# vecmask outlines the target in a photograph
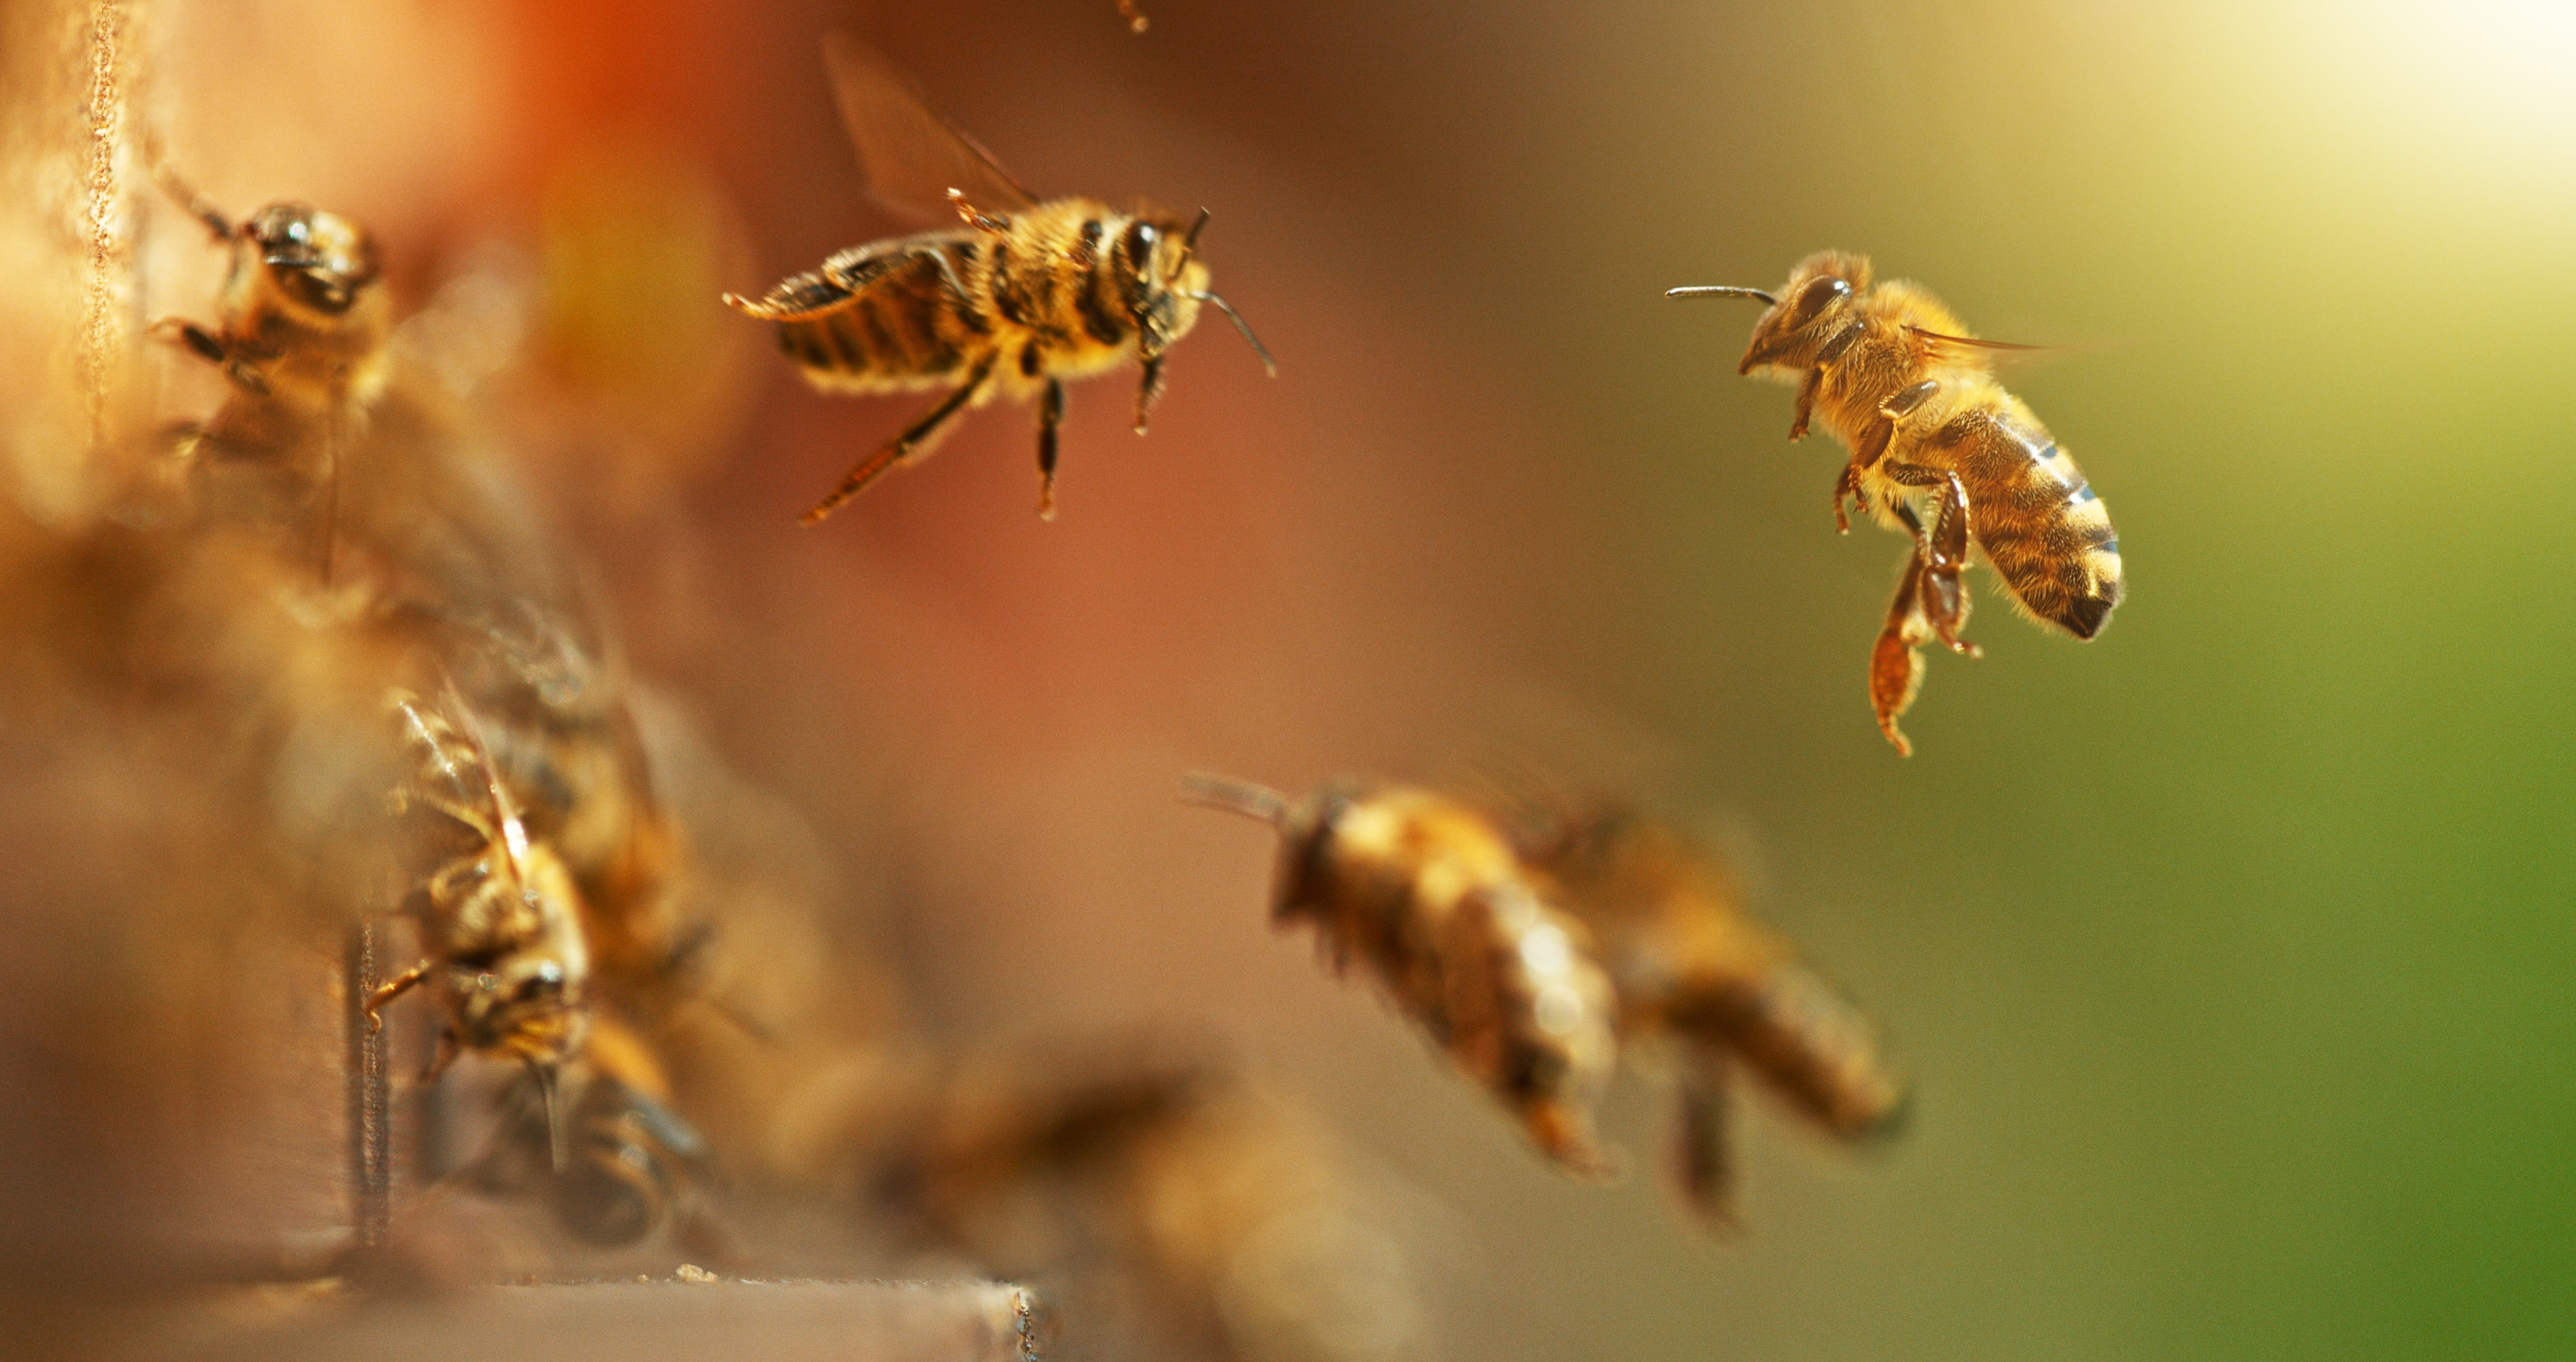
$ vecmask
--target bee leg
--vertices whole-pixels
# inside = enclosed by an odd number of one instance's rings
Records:
[[[1733,1164],[1729,1149],[1727,1125],[1728,1100],[1726,1060],[1714,1046],[1698,1043],[1687,1045],[1677,1090],[1677,1107],[1673,1149],[1675,1181],[1692,1211],[1711,1229],[1732,1229],[1735,1224],[1731,1203]]]
[[[209,362],[219,365],[227,363],[227,352],[221,339],[200,325],[182,318],[165,317],[154,320],[149,326],[149,333],[158,338],[180,344]]]
[[[1846,464],[1838,480],[1833,500],[1834,515],[1838,533],[1848,533],[1850,526],[1844,503],[1847,496],[1865,511],[1867,505],[1866,494],[1860,482],[1860,468],[1855,464]]]
[[[417,1082],[424,1087],[434,1082],[461,1055],[462,1047],[453,1031],[442,1026],[438,1034],[435,1050],[419,1074]]]
[[[1052,521],[1056,515],[1055,474],[1058,457],[1058,434],[1064,411],[1065,395],[1061,381],[1050,379],[1041,402],[1038,442],[1038,462],[1041,475],[1041,493],[1037,512],[1043,520]]]
[[[1869,671],[1869,686],[1873,708],[1883,733],[1902,756],[1911,757],[1911,745],[1898,727],[1898,718],[1911,706],[1919,691],[1925,666],[1918,648],[1932,633],[1921,606],[1924,560],[1919,548],[1909,556],[1909,562],[1892,601],[1882,632],[1874,646]]]
[[[973,206],[962,190],[950,188],[946,196],[953,207],[967,224],[981,232],[998,235],[1008,232],[1011,224],[1008,218],[995,218],[985,215]]]
[[[799,518],[805,526],[815,526],[893,466],[918,453],[924,453],[945,432],[945,428],[982,392],[997,359],[989,354],[975,365],[964,382],[937,406],[892,441],[852,468],[837,488]]]
[[[1961,574],[1966,566],[1970,529],[1968,500],[1956,473],[1901,461],[1889,461],[1882,471],[1899,485],[1938,490],[1939,500],[1929,533],[1918,531],[1918,553],[1923,565],[1923,604],[1934,632],[1951,651],[1979,657],[1982,650],[1956,636],[1968,616],[1969,604]]]
[[[1834,512],[1838,533],[1848,533],[1849,521],[1844,511],[1843,498],[1848,495],[1865,510],[1867,497],[1862,489],[1861,475],[1879,462],[1889,447],[1894,431],[1894,421],[1883,415],[1863,429],[1850,461],[1840,476],[1834,499]]]
[[[1157,354],[1144,356],[1140,359],[1142,371],[1135,412],[1134,429],[1138,435],[1147,434],[1149,410],[1160,396],[1163,386],[1163,357]]]
[[[433,962],[425,960],[373,990],[362,1005],[369,1022],[370,1033],[382,1028],[380,1009],[419,983],[435,967]]]
[[[1796,395],[1789,438],[1793,441],[1802,439],[1808,434],[1812,411],[1824,374],[1823,366],[1818,366],[1809,370],[1801,382]]]

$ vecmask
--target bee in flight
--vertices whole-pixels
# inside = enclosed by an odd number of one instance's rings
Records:
[[[1915,543],[1872,657],[1869,686],[1879,725],[1902,755],[1912,750],[1897,723],[1919,690],[1924,666],[1918,648],[1932,639],[1971,657],[1980,651],[1959,637],[1970,608],[1961,573],[1974,551],[1997,572],[2023,614],[2082,639],[2095,637],[2122,596],[2122,569],[2117,538],[2103,502],[2029,409],[1998,382],[1992,369],[1998,353],[2032,348],[1975,339],[1931,293],[1906,280],[1872,284],[1868,258],[1829,250],[1801,260],[1778,293],[1743,287],[1682,287],[1668,297],[1744,297],[1766,304],[1738,370],[1798,384],[1790,437],[1801,438],[1816,419],[1851,453],[1833,495],[1837,528],[1848,531],[1845,498]]]
[[[1800,963],[1793,943],[1744,912],[1735,882],[1722,863],[1669,828],[1621,804],[1604,801],[1579,810],[1526,810],[1505,818],[1526,866],[1558,887],[1557,902],[1587,928],[1616,991],[1619,1038],[1624,1052],[1637,1055],[1659,1039],[1675,1050],[1679,1118],[1673,1146],[1675,1180],[1689,1208],[1709,1223],[1730,1222],[1732,1169],[1725,1119],[1731,1070],[1747,1071],[1813,1125],[1847,1142],[1890,1132],[1903,1114],[1903,1088],[1889,1071],[1868,1018]]]
[[[1059,430],[1065,411],[1065,382],[1109,371],[1133,358],[1142,370],[1133,426],[1141,435],[1161,386],[1166,352],[1195,326],[1202,304],[1223,310],[1273,374],[1271,357],[1239,315],[1208,288],[1209,272],[1196,247],[1208,212],[1186,223],[1169,215],[1121,213],[1086,197],[1040,200],[1019,185],[981,146],[941,118],[881,55],[836,34],[824,48],[843,118],[873,191],[893,203],[925,206],[944,201],[966,225],[856,245],[777,285],[758,301],[728,293],[723,301],[748,315],[777,323],[780,346],[819,390],[860,394],[943,388],[948,392],[929,412],[854,467],[835,490],[802,516],[815,525],[893,466],[929,454],[963,412],[1000,394],[1039,401],[1040,516],[1053,519]]]
[[[1594,1118],[1617,1058],[1611,982],[1592,960],[1584,927],[1549,902],[1547,885],[1525,872],[1503,830],[1477,809],[1427,790],[1401,786],[1331,785],[1299,804],[1261,786],[1199,774],[1185,783],[1185,799],[1268,822],[1282,837],[1273,913],[1277,923],[1307,920],[1338,970],[1361,961],[1395,1003],[1467,1074],[1512,1110],[1534,1143],[1566,1169],[1592,1177],[1609,1169],[1594,1134]]]
[[[417,884],[405,907],[417,920],[429,957],[377,988],[364,1004],[369,1017],[414,986],[428,985],[445,1018],[426,1077],[435,1077],[463,1050],[522,1062],[544,1098],[554,1168],[567,1166],[567,1131],[556,1105],[556,1069],[580,1054],[588,1028],[589,953],[573,878],[548,843],[530,838],[518,804],[498,774],[472,717],[450,694],[456,718],[397,688],[385,702],[415,763],[416,777],[392,792],[395,814],[425,820],[421,839],[436,867]]]

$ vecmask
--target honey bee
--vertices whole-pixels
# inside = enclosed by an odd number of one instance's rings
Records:
[[[1747,1069],[1803,1117],[1840,1139],[1857,1140],[1891,1130],[1903,1111],[1904,1089],[1890,1073],[1869,1020],[1799,962],[1793,943],[1743,912],[1739,890],[1721,863],[1671,830],[1617,803],[1601,803],[1583,811],[1520,821],[1514,833],[1526,863],[1561,889],[1557,902],[1585,926],[1616,989],[1619,1042],[1632,1055],[1656,1038],[1668,1038],[1680,1051],[1674,1178],[1690,1208],[1713,1224],[1730,1221],[1731,1166],[1724,1127],[1729,1067]]]
[[[1398,1008],[1419,1024],[1459,1069],[1503,1101],[1536,1145],[1568,1170],[1597,1177],[1609,1168],[1594,1134],[1594,1116],[1617,1058],[1611,982],[1591,959],[1584,927],[1550,903],[1547,884],[1525,872],[1504,833],[1477,809],[1426,790],[1399,786],[1332,785],[1296,806],[1274,790],[1202,774],[1185,783],[1185,799],[1269,822],[1282,836],[1273,921],[1309,921],[1337,971],[1363,962]]]
[[[421,879],[403,906],[418,922],[428,958],[379,986],[364,1004],[370,1017],[414,986],[428,985],[444,1019],[424,1080],[434,1078],[463,1051],[522,1062],[546,1103],[553,1166],[560,1171],[567,1163],[566,1131],[557,1106],[556,1069],[580,1053],[590,1021],[586,997],[591,969],[573,878],[548,844],[530,838],[516,801],[495,769],[470,715],[450,696],[456,720],[398,687],[385,699],[418,775],[392,792],[396,816],[420,815],[432,826],[422,830],[436,867]]]
[[[490,757],[506,786],[526,794],[520,815],[532,839],[547,844],[574,880],[593,966],[593,983],[633,1012],[655,1003],[705,924],[682,921],[679,900],[689,861],[678,828],[658,798],[619,664],[607,649],[584,640],[578,619],[523,598],[455,623],[444,658],[471,699]]]
[[[215,327],[182,319],[160,318],[152,328],[218,367],[230,385],[227,397],[210,419],[183,436],[180,452],[199,461],[201,488],[217,468],[227,475],[225,493],[262,500],[270,514],[297,509],[317,486],[337,498],[337,460],[367,406],[385,387],[391,323],[390,302],[378,285],[379,265],[374,243],[365,230],[345,217],[296,202],[272,203],[238,224],[164,168],[158,174],[164,188],[233,252]],[[322,559],[327,577],[337,508],[326,507]]]
[[[1121,15],[1127,20],[1131,33],[1142,34],[1147,32],[1150,26],[1150,19],[1140,11],[1133,0],[1117,0],[1117,7]]]
[[[1955,315],[1923,288],[1905,280],[1872,284],[1868,258],[1827,250],[1799,262],[1778,294],[1740,286],[1669,289],[1669,297],[1746,297],[1766,304],[1738,370],[1798,384],[1790,438],[1802,438],[1815,418],[1851,452],[1833,495],[1837,528],[1848,531],[1845,497],[1915,543],[1872,657],[1869,688],[1880,727],[1903,756],[1912,749],[1896,723],[1919,690],[1923,669],[1919,646],[1933,639],[1972,657],[1980,650],[1958,637],[1970,609],[1961,574],[1974,551],[1996,570],[2024,615],[2085,640],[2097,635],[2122,595],[2122,570],[2117,538],[2101,499],[2028,408],[2000,385],[1992,370],[1996,352],[2031,349],[1972,338]],[[1929,502],[1928,527],[1916,499]]]
[[[1274,375],[1270,354],[1231,306],[1208,290],[1209,271],[1196,249],[1208,212],[1190,221],[1152,213],[1124,214],[1086,197],[1040,200],[1019,185],[981,146],[941,118],[883,57],[837,34],[825,47],[843,118],[874,190],[892,200],[926,205],[944,199],[967,225],[854,246],[775,286],[759,301],[727,293],[724,302],[753,317],[777,322],[780,346],[819,390],[862,394],[940,388],[950,390],[929,412],[851,470],[835,490],[802,516],[803,524],[816,525],[892,467],[928,455],[961,413],[1002,393],[1016,400],[1039,399],[1040,517],[1053,519],[1059,426],[1065,413],[1065,382],[1105,372],[1134,359],[1142,368],[1133,428],[1145,434],[1150,408],[1161,390],[1166,352],[1195,326],[1202,304],[1224,311]]]
[[[596,1017],[580,1057],[562,1068],[560,1080],[568,1156],[560,1170],[550,1167],[552,1135],[545,1095],[533,1074],[525,1074],[502,1096],[503,1122],[498,1140],[471,1172],[484,1191],[498,1193],[539,1192],[564,1230],[593,1247],[612,1248],[634,1244],[664,1225],[677,1225],[685,1232],[710,1228],[695,1204],[711,1170],[711,1152],[703,1135],[669,1106],[669,1085],[658,1061],[637,1036],[608,1017]]]
[[[1416,1285],[1379,1190],[1303,1112],[1260,1091],[1220,1061],[1177,1055],[1167,1042],[1047,1047],[1047,1052],[974,1058],[962,1064],[872,1183],[880,1198],[872,1219],[892,1223],[916,1250],[965,1257],[978,1271],[1034,1285],[1065,1321],[1065,1344],[1080,1356],[1227,1362],[1296,1357],[1316,1362],[1381,1362],[1426,1355]]]

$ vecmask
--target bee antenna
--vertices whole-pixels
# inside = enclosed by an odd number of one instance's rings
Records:
[[[569,1161],[568,1136],[562,1120],[556,1071],[552,1066],[530,1059],[527,1063],[528,1070],[541,1095],[548,1129],[551,1166],[553,1171],[559,1174],[565,1170]]]
[[[153,180],[159,188],[207,227],[219,242],[236,236],[237,228],[230,218],[176,172],[161,155],[161,149],[155,139],[147,149]]]
[[[1242,317],[1222,297],[1206,292],[1184,292],[1180,296],[1214,305],[1224,313],[1259,357],[1269,376],[1275,378],[1277,374],[1276,364],[1269,352]],[[1201,221],[1205,221],[1203,211]]]
[[[1777,305],[1778,299],[1767,291],[1753,288],[1730,286],[1685,286],[1668,289],[1664,295],[1669,298],[1723,297],[1742,297],[1756,299],[1768,305]]]
[[[1196,242],[1201,232],[1207,224],[1211,215],[1211,210],[1203,206],[1199,211],[1191,226],[1185,234],[1183,241],[1184,252],[1194,251]]]
[[[1278,791],[1250,782],[1205,772],[1193,772],[1183,778],[1181,800],[1186,804],[1232,812],[1278,827],[1286,826],[1290,807],[1288,799]]]

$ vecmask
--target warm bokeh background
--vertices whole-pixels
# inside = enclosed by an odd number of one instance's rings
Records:
[[[2546,4],[1611,4],[1580,6],[1146,1],[1152,31],[1130,36],[1109,2],[219,6],[160,0],[149,97],[177,158],[227,204],[306,196],[377,225],[411,305],[498,244],[547,281],[533,354],[555,397],[527,439],[553,514],[595,566],[641,671],[696,709],[737,764],[813,818],[857,885],[847,930],[900,958],[931,1021],[957,1037],[1039,1035],[1138,1019],[1218,1032],[1406,1180],[1452,1358],[2538,1357],[2576,1348],[2576,1107],[2569,716],[2576,258],[2576,23]],[[1341,771],[1443,779],[1495,760],[1638,788],[1748,857],[1760,908],[1880,1014],[1920,1089],[1910,1137],[1858,1164],[1816,1152],[1767,1114],[1748,1122],[1747,1233],[1711,1244],[1667,1214],[1652,1176],[1602,1191],[1559,1179],[1361,989],[1336,986],[1263,920],[1270,851],[1258,829],[1174,805],[1177,775],[1203,765],[1298,789]],[[815,532],[793,517],[916,405],[817,398],[715,301],[902,225],[864,199],[814,52],[834,25],[882,45],[1037,190],[1210,206],[1215,278],[1282,361],[1275,384],[1214,319],[1181,349],[1151,438],[1127,435],[1124,379],[1075,389],[1058,523],[1035,520],[1031,413],[998,407]],[[1776,284],[1799,254],[1833,244],[1930,284],[1985,333],[2076,350],[2014,379],[2113,507],[2133,594],[2096,644],[2040,635],[1978,581],[1983,662],[1936,656],[1900,762],[1870,724],[1862,670],[1902,543],[1876,530],[1830,533],[1834,448],[1783,443],[1789,393],[1732,376],[1753,309],[1659,298],[1674,283]],[[198,311],[215,262],[172,244],[149,310]],[[1659,1114],[1628,1088],[1613,1128],[1650,1162]]]

